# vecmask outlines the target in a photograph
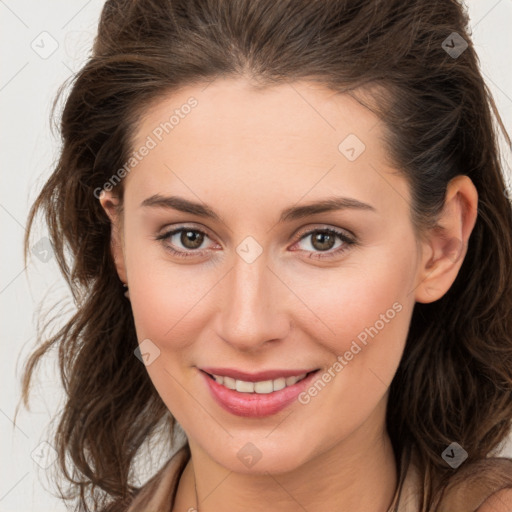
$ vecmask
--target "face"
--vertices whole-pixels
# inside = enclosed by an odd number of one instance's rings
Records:
[[[159,100],[140,121],[133,151],[145,146],[125,179],[122,219],[111,217],[119,229],[116,261],[120,278],[128,284],[138,338],[153,385],[192,442],[213,460],[232,471],[251,471],[244,455],[262,455],[252,471],[289,471],[349,441],[377,438],[383,434],[388,390],[402,355],[421,276],[422,257],[410,220],[410,192],[405,178],[388,164],[379,120],[353,98],[304,82],[256,91],[244,80],[220,79],[207,86],[190,86]],[[281,377],[315,372],[295,384]],[[216,384],[206,371],[232,377]],[[259,392],[249,393],[257,380]],[[316,203],[325,203],[318,208],[306,208]]]

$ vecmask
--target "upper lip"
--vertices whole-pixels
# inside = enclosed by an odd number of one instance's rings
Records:
[[[203,367],[199,369],[211,375],[226,376],[239,380],[249,382],[254,382],[277,379],[281,377],[287,377],[298,376],[312,372],[317,370],[317,368],[313,369],[277,369],[261,371],[256,373],[250,373],[235,369],[225,368]]]

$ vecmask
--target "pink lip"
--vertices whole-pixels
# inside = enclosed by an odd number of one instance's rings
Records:
[[[204,371],[199,370],[208,387],[215,401],[225,410],[237,416],[259,418],[275,414],[294,402],[299,394],[305,390],[319,371],[315,371],[297,383],[284,389],[267,394],[247,393],[242,393],[235,390],[231,390],[220,384],[219,384]],[[220,372],[216,375],[227,375]],[[253,383],[256,379],[248,381]],[[279,376],[284,376],[282,372]]]
[[[199,369],[212,375],[227,376],[238,380],[242,380],[248,382],[254,382],[277,379],[281,377],[289,377],[302,375],[316,370],[314,369],[299,369],[295,370],[285,369],[268,370],[255,373],[248,373],[234,369],[224,368],[205,367]]]

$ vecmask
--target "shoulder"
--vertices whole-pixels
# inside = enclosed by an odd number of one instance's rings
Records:
[[[489,496],[477,510],[476,512],[512,512],[512,487],[510,488],[503,489]]]
[[[444,494],[443,505],[446,510],[454,510],[482,512],[512,512],[512,459],[504,457],[491,457],[474,461],[458,469],[451,477]]]
[[[125,512],[145,512],[149,510],[160,511],[168,509],[169,504],[174,502],[178,482],[182,472],[189,459],[190,453],[188,443],[175,453],[158,473],[151,478],[147,483],[140,488],[137,494]]]

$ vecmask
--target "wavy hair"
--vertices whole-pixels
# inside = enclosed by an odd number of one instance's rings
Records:
[[[305,79],[354,96],[381,118],[390,160],[409,182],[412,196],[411,213],[417,234],[434,225],[443,206],[447,183],[459,173],[470,177],[478,191],[478,216],[459,275],[447,293],[434,303],[415,305],[405,350],[391,387],[386,422],[396,456],[414,448],[423,480],[422,511],[434,511],[449,488],[469,476],[469,467],[484,472],[496,488],[512,487],[512,476],[498,466],[489,466],[487,457],[503,446],[512,424],[512,211],[506,188],[498,144],[498,126],[511,144],[483,75],[470,37],[466,8],[455,0],[110,0],[104,5],[91,56],[72,80],[60,119],[62,143],[59,161],[30,209],[24,254],[28,252],[30,231],[38,214],[44,215],[58,265],[72,293],[77,310],[56,333],[46,339],[41,328],[37,346],[28,359],[23,376],[23,403],[28,406],[31,378],[42,357],[53,347],[58,348],[59,367],[66,398],[54,436],[60,470],[73,492],[61,497],[78,501],[79,510],[124,511],[128,499],[140,491],[131,478],[139,449],[163,424],[165,435],[172,436],[177,424],[153,386],[144,366],[133,356],[137,341],[130,303],[125,300],[110,250],[110,223],[95,194],[127,160],[141,115],[155,102],[179,88],[224,77],[245,77],[261,88]],[[458,442],[470,455],[464,465],[454,472],[440,456],[451,442]],[[459,56],[450,55],[444,42],[455,32],[469,45]],[[122,203],[123,181],[115,189]],[[50,115],[65,90],[60,88]]]

